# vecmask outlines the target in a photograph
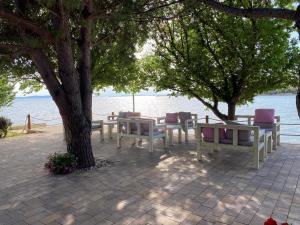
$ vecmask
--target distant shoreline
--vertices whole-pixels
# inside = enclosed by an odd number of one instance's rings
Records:
[[[256,96],[292,96],[297,94],[295,93],[273,93],[275,94],[269,93],[264,93],[266,94],[261,94]],[[38,98],[51,98],[51,96],[49,95],[47,96],[19,96],[15,98],[18,99],[27,99]],[[156,95],[148,94],[150,95],[144,94],[140,94],[142,95],[135,95],[135,97],[145,96],[154,97],[162,97],[167,96],[174,97],[167,94],[160,94]],[[133,96],[129,94],[127,95],[115,95],[107,96],[95,95],[92,97],[131,97]],[[185,97],[180,95],[176,97]]]

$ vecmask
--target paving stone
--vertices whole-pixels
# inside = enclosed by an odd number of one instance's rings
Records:
[[[284,144],[270,155],[260,170],[255,170],[250,167],[252,157],[250,153],[229,151],[225,152],[219,151],[209,155],[205,153],[207,161],[199,162],[195,159],[196,144],[191,136],[191,145],[173,145],[168,153],[163,150],[160,142],[155,143],[156,148],[152,155],[145,149],[131,147],[130,141],[125,141],[121,150],[116,150],[114,139],[100,143],[98,135],[93,134],[92,141],[95,157],[108,159],[115,162],[115,166],[61,176],[51,176],[44,171],[43,165],[48,154],[60,149],[64,151],[63,137],[60,132],[46,130],[45,133],[40,133],[35,136],[21,137],[0,140],[0,150],[1,166],[0,175],[0,224],[11,225],[99,225],[153,225],[164,224],[168,225],[225,224],[241,225],[242,224],[261,225],[267,217],[271,215],[281,221],[286,220],[295,224],[300,224],[300,184],[299,180],[300,168],[300,153],[297,146]]]

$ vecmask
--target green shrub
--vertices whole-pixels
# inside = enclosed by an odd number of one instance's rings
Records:
[[[12,124],[10,120],[6,118],[1,116],[0,119],[0,138],[2,138],[6,137],[9,128]]]
[[[76,164],[76,159],[72,154],[66,153],[53,153],[55,154],[51,154],[48,156],[48,160],[45,164],[45,168],[49,170],[51,173],[56,174],[67,174],[72,172],[76,169],[77,163]]]

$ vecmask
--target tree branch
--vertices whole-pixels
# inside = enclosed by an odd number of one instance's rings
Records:
[[[228,6],[215,0],[197,0],[212,8],[232,15],[244,17],[249,18],[275,18],[284,19],[288,20],[295,21],[300,19],[299,16],[295,10],[292,10],[280,8],[238,8],[230,6]]]
[[[23,29],[27,29],[35,33],[44,38],[50,42],[53,42],[54,39],[51,33],[43,29],[36,24],[32,22],[29,20],[23,18],[18,15],[11,12],[1,7],[0,8],[0,18],[4,19],[5,20],[10,24],[19,28]]]

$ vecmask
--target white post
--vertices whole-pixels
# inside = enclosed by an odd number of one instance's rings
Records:
[[[132,94],[133,108],[133,112],[135,112],[135,96],[136,95]]]

